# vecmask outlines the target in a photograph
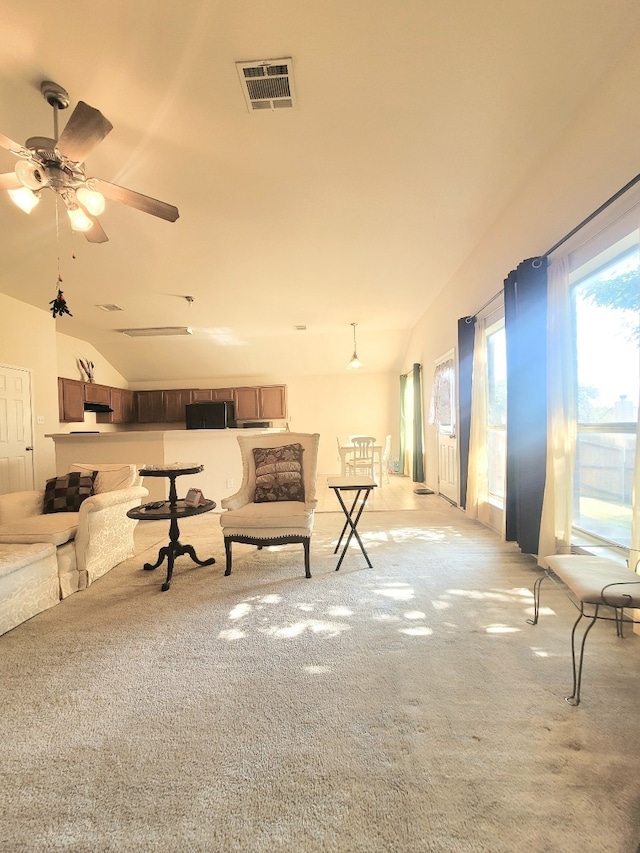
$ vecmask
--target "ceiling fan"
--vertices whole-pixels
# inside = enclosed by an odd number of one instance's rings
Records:
[[[178,209],[174,206],[98,178],[87,176],[84,160],[113,128],[112,124],[96,109],[81,101],[76,105],[62,133],[58,136],[58,111],[69,107],[69,95],[59,84],[45,80],[40,87],[43,96],[54,110],[54,138],[34,137],[28,138],[23,146],[0,133],[0,145],[19,158],[14,172],[0,174],[0,189],[6,189],[15,203],[28,214],[39,201],[41,190],[47,187],[54,191],[64,202],[73,230],[82,231],[89,242],[104,243],[109,239],[96,217],[104,210],[106,198],[172,222],[179,217]]]

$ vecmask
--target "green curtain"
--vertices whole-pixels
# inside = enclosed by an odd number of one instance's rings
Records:
[[[421,372],[421,367],[419,363],[414,363],[412,372],[413,382],[413,427],[412,478],[414,482],[420,483],[424,482],[424,470],[423,457],[424,453],[423,442],[423,430]]]
[[[400,376],[400,426],[399,449],[399,456],[398,473],[405,474],[406,429],[405,399],[407,378],[406,373]]]

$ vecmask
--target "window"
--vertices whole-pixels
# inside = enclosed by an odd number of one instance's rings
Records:
[[[487,328],[486,334],[487,350],[487,459],[488,481],[488,499],[490,503],[504,509],[506,458],[506,414],[507,410],[506,361],[506,344],[504,318]]]
[[[450,435],[455,432],[454,367],[454,358],[447,358],[437,364],[435,369],[428,422],[437,425],[440,433]]]
[[[573,490],[573,528],[579,539],[587,537],[630,547],[634,472],[638,413],[638,391],[640,384],[639,348],[640,336],[640,257],[638,249],[638,232],[634,231],[604,250],[571,274],[572,302],[575,327],[575,369],[577,434]]]

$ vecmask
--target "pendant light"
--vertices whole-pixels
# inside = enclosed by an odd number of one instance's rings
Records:
[[[351,323],[353,329],[353,333],[354,349],[353,354],[351,360],[348,365],[349,369],[357,369],[362,366],[357,354],[356,333],[356,327],[357,323]]]

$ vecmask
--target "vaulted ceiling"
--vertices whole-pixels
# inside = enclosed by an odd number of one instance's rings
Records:
[[[43,191],[42,203],[27,217],[0,192],[1,261],[0,291],[46,310],[56,293],[58,270],[72,315],[55,320],[59,331],[91,342],[129,381],[245,376],[269,378],[344,371],[352,350],[352,322],[357,322],[358,348],[368,371],[396,370],[401,364],[408,332],[552,146],[640,25],[638,0],[484,0],[453,3],[449,0],[241,0],[111,0],[107,3],[59,1],[54,7],[4,0],[0,33],[0,132],[22,143],[29,137],[53,135],[53,112],[40,93],[41,80],[54,80],[69,92],[72,108],[59,114],[61,129],[79,99],[101,110],[115,128],[87,158],[86,172],[178,206],[181,217],[173,224],[110,201],[100,220],[110,240],[97,246],[70,232],[63,213],[57,226],[53,192]],[[235,62],[283,58],[293,59],[296,102],[292,109],[248,111]],[[124,327],[191,326],[190,337],[129,339],[116,330]],[[0,173],[13,170],[16,158],[0,149]],[[105,312],[96,305],[117,304],[123,311]]]

